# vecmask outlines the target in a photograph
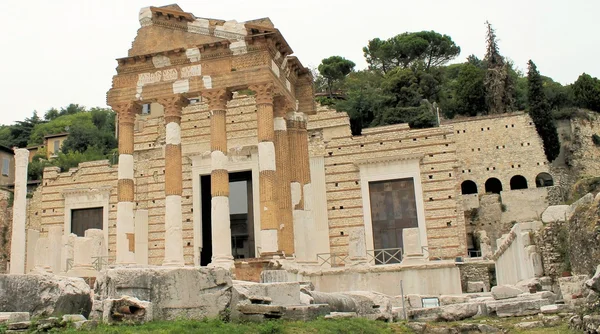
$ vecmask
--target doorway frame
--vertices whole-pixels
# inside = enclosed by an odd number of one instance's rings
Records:
[[[192,164],[192,186],[193,194],[192,198],[193,202],[193,231],[194,253],[194,266],[200,266],[200,257],[203,246],[202,237],[203,239],[202,228],[202,209],[201,205],[202,201],[201,192],[201,176],[206,175],[210,175],[212,169],[210,154],[205,155],[191,156]],[[258,153],[256,149],[252,149],[245,155],[228,155],[227,171],[231,173],[249,171],[252,173],[253,217],[254,221],[255,243],[255,254],[259,254],[258,249],[260,245],[260,201],[259,182]]]
[[[371,182],[412,178],[414,183],[415,200],[417,209],[417,214],[419,233],[422,248],[428,246],[427,239],[425,215],[423,196],[423,189],[421,181],[420,162],[423,156],[419,155],[411,155],[407,156],[395,156],[356,161],[355,165],[359,166],[360,174],[361,195],[363,204],[363,214],[366,246],[368,250],[374,250],[373,228],[371,211],[369,183]]]

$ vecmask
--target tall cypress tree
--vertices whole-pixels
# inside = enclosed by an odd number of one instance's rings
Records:
[[[511,111],[514,103],[514,84],[509,74],[509,65],[500,53],[495,32],[490,23],[486,21],[487,30],[486,39],[487,44],[486,49],[486,53],[484,59],[487,66],[487,70],[484,84],[486,91],[486,102],[489,114],[497,114]]]
[[[528,61],[528,73],[527,77],[528,83],[529,105],[529,113],[543,142],[545,153],[548,161],[553,161],[559,155],[560,149],[560,144],[556,127],[551,116],[550,109],[547,99],[543,90],[543,84],[541,76],[532,60]]]

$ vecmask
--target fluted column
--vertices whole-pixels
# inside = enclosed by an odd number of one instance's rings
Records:
[[[211,121],[210,125],[211,137],[210,141],[211,147],[211,223],[212,253],[211,266],[223,267],[229,269],[233,268],[233,259],[231,247],[231,233],[229,199],[229,180],[227,167],[228,159],[227,154],[226,105],[231,95],[226,89],[216,89],[203,91],[202,95],[208,102]]]
[[[168,98],[157,99],[164,108],[165,112],[164,120],[166,128],[165,167],[165,256],[163,262],[163,266],[182,266],[185,264],[183,252],[182,213],[181,205],[182,185],[182,163],[181,140],[181,129],[180,125],[182,112],[182,108],[188,104],[188,100],[180,95],[175,95]]]
[[[273,102],[273,93],[274,87],[272,82],[248,87],[255,92],[257,109],[258,135],[259,175],[260,205],[261,211],[260,215],[261,225],[261,254],[264,256],[271,256],[279,253],[278,230],[279,226],[278,221],[279,206],[276,200],[276,155],[274,143],[275,134],[274,127]]]
[[[290,103],[283,97],[276,97],[274,105],[274,142],[276,158],[276,194],[279,210],[279,217],[278,244],[279,248],[284,254],[289,255],[294,254],[294,233],[291,192],[291,170],[294,169],[290,160],[289,143],[286,119],[285,119],[287,112],[293,109]]]
[[[293,210],[293,218],[295,242],[296,257],[298,261],[307,262],[311,262],[316,260],[314,251],[314,247],[310,247],[310,241],[315,228],[312,210],[312,189],[310,175],[310,167],[308,147],[308,138],[306,116],[300,112],[292,112],[288,113],[289,149],[294,158],[294,167],[291,174],[291,191]]]
[[[119,153],[118,176],[118,197],[117,212],[116,235],[116,264],[135,264],[134,235],[134,161],[133,157],[134,145],[134,127],[135,115],[141,111],[141,106],[133,102],[115,104],[111,107],[118,113],[118,146]]]
[[[27,192],[27,173],[29,153],[28,149],[15,149],[15,171],[13,213],[11,241],[10,274],[25,274],[26,239],[26,230],[27,202],[26,198]]]

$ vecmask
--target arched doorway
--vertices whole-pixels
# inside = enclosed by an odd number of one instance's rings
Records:
[[[527,189],[528,187],[526,178],[520,175],[514,175],[510,180],[510,189],[512,190]]]
[[[478,189],[476,183],[473,181],[469,180],[465,180],[461,185],[461,192],[463,195],[470,194],[476,194],[478,193]]]
[[[500,194],[500,193],[503,189],[502,184],[500,180],[496,178],[489,178],[485,183],[485,192],[488,193],[493,193]]]
[[[542,172],[537,175],[535,180],[536,184],[536,187],[544,187],[553,186],[553,180],[552,176],[548,173]]]

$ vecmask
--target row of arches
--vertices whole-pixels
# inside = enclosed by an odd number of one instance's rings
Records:
[[[497,178],[492,177],[487,180],[484,185],[485,189],[485,193],[495,193],[499,194],[503,189],[502,182]],[[509,185],[511,190],[528,189],[528,184],[526,178],[521,175],[515,175],[510,180]],[[553,177],[548,173],[542,172],[536,176],[535,183],[536,187],[544,187],[553,186]],[[461,185],[461,192],[463,195],[468,194],[478,194],[478,189],[477,184],[473,181],[469,180],[465,180]]]

